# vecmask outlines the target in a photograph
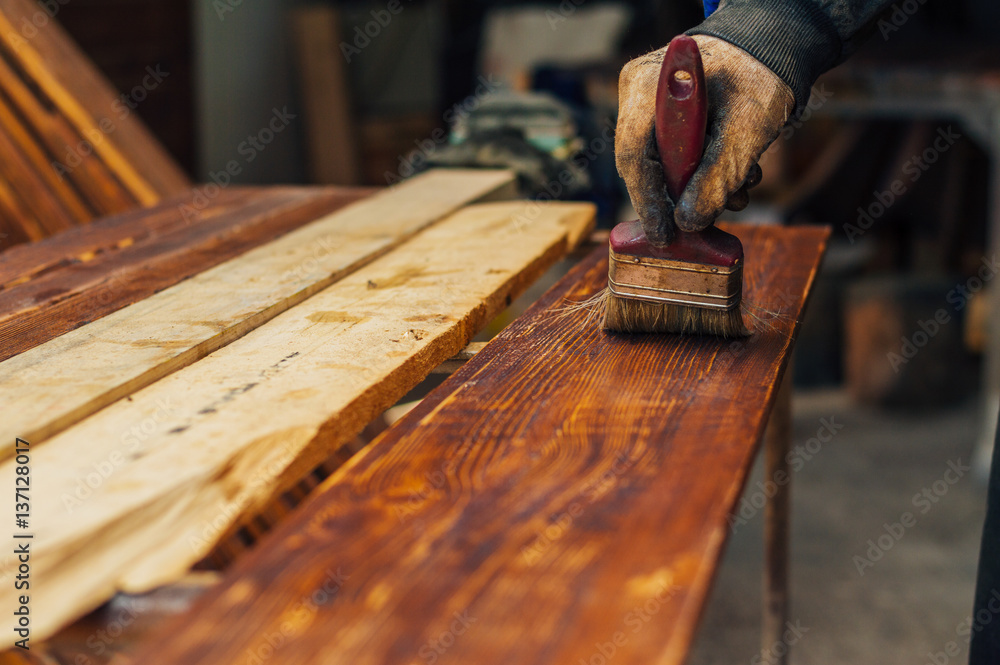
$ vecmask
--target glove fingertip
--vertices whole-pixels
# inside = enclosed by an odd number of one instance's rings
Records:
[[[709,226],[711,226],[715,219],[715,215],[711,214],[705,214],[700,208],[697,196],[690,188],[682,197],[674,211],[674,220],[677,227],[686,232],[695,232],[703,230]]]

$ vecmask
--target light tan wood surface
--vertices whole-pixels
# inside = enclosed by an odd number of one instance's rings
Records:
[[[381,255],[463,205],[505,190],[513,180],[509,171],[431,171],[351,205],[141,301],[0,363],[0,411],[5,415],[0,424],[0,440],[27,439],[35,445],[112,402],[211,353]],[[10,457],[11,447],[1,447],[0,458]]]

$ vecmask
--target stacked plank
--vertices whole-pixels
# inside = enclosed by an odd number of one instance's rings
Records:
[[[527,214],[525,202],[466,204],[511,191],[512,177],[506,172],[458,172],[429,173],[349,206],[0,363],[0,409],[12,416],[0,425],[4,435],[32,440],[35,477],[33,512],[37,552],[32,573],[47,581],[32,598],[36,640],[104,601],[117,590],[143,590],[179,578],[239,522],[298,479],[471,339],[472,335],[553,262],[580,241],[593,222],[593,207],[581,203],[534,206]],[[0,605],[10,603],[11,585],[0,582]],[[12,472],[9,460],[0,473]]]
[[[30,0],[0,0],[0,235],[0,249],[29,240],[37,240],[100,217],[151,204],[189,188],[188,179],[135,115],[136,101],[117,93],[41,7]],[[156,85],[155,68],[145,84]]]
[[[326,188],[270,188],[262,191],[235,187],[222,190],[209,201],[198,191],[186,193],[151,211],[140,210],[99,220],[86,227],[76,227],[37,245],[22,245],[5,252],[0,260],[0,362],[138,301],[368,195],[369,190]]]

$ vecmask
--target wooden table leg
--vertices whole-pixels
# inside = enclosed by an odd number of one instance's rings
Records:
[[[765,511],[762,649],[771,656],[770,662],[776,665],[787,665],[789,645],[779,647],[788,617],[788,592],[790,509],[790,493],[791,477],[787,460],[791,439],[791,391],[792,375],[789,367],[781,384],[765,435],[765,482],[774,482],[775,492],[766,505]]]

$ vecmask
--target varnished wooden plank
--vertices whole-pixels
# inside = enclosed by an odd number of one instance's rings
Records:
[[[98,219],[83,227],[76,227],[33,244],[15,246],[0,254],[0,292],[30,281],[38,276],[138,242],[156,234],[183,227],[187,222],[179,207],[166,204],[147,209],[139,209]],[[197,215],[198,219],[226,213],[243,204],[253,188],[231,187],[220,191]],[[194,192],[178,196],[178,201],[194,197]]]
[[[19,283],[0,289],[0,360],[4,360],[158,292],[181,281],[363,198],[363,191],[353,195],[317,189],[274,188],[237,192],[225,198],[218,208],[211,204],[201,212],[193,208],[201,190],[164,204],[146,214],[128,216],[132,223],[105,224],[93,232],[73,234],[72,238],[56,238],[16,253],[9,263],[22,265],[34,258],[34,266],[17,278]],[[0,273],[13,273],[5,255],[0,255]],[[61,249],[61,258],[57,260],[56,248]]]
[[[152,634],[166,622],[189,609],[196,599],[206,593],[211,593],[217,585],[220,577],[218,572],[197,571],[187,575],[173,584],[142,594],[134,595],[120,594],[98,609],[77,621],[43,644],[32,641],[32,654],[42,652],[68,665],[139,665],[133,657],[144,639]]]
[[[109,145],[99,129],[93,129],[88,136],[72,125],[46,97],[38,97],[42,92],[28,74],[15,70],[16,59],[0,38],[0,88],[23,122],[30,127],[39,145],[44,147],[50,158],[49,167],[56,176],[73,183],[86,198],[90,207],[101,214],[112,214],[136,207],[141,199],[128,190],[94,149],[88,149],[89,145]],[[5,28],[3,15],[0,11],[0,36]],[[56,164],[62,164],[61,171],[56,171]]]
[[[33,136],[11,107],[5,95],[0,96],[0,130],[14,142],[30,163],[33,171],[44,180],[53,197],[61,203],[77,224],[82,224],[94,217],[94,211],[87,206],[80,194],[69,182],[57,174],[51,165],[51,159],[45,152],[35,136]]]
[[[28,39],[21,32],[24,19],[30,23],[39,6],[27,0],[1,0],[0,5],[0,39],[18,65],[76,130],[78,136],[101,135],[105,140],[93,142],[95,152],[133,196],[144,205],[151,205],[164,196],[180,192],[190,187],[187,178],[145,128],[134,113],[123,110],[119,96],[52,18]],[[113,131],[107,129],[110,121]],[[155,76],[149,84],[155,84]]]
[[[0,130],[0,175],[21,198],[24,206],[48,236],[68,229],[79,223],[62,204],[50,188],[45,178],[33,167],[28,158],[14,142],[11,136]]]
[[[557,663],[683,663],[729,529],[726,518],[739,497],[777,390],[829,230],[816,228],[730,227],[745,242],[745,299],[773,313],[762,330],[742,342],[704,337],[612,335],[581,311],[566,310],[566,298],[580,302],[606,285],[607,250],[598,249],[411,413],[328,480],[311,499],[260,546],[236,564],[218,593],[150,642],[140,656],[157,662],[242,663],[268,645],[264,637],[284,628],[292,633],[266,659],[270,663],[367,665],[416,662],[539,665]],[[347,579],[336,595],[299,625],[286,625],[291,607],[318,588],[329,568],[340,567]]]
[[[112,402],[187,365],[238,338],[391,249],[439,219],[470,202],[506,189],[513,179],[509,172],[477,170],[433,170],[355,203],[160,292],[0,363],[0,410],[6,415],[0,423],[0,438],[21,436],[36,444]],[[0,458],[11,456],[10,448],[0,448]]]
[[[474,334],[583,237],[593,224],[594,210],[590,204],[543,204],[530,224],[518,224],[524,201],[469,206],[219,351],[100,411],[32,450],[33,477],[32,516],[37,554],[32,560],[32,574],[47,581],[32,595],[33,635],[41,640],[58,626],[106,600],[115,590],[140,591],[176,579],[206,554],[243,514],[253,514],[346,442],[426,376],[433,367],[462,349]],[[0,607],[12,599],[13,585],[0,585]],[[0,472],[13,473],[11,459]],[[94,478],[95,463],[106,472]]]
[[[44,238],[45,232],[43,228],[25,206],[23,202],[11,186],[0,177],[0,216],[5,221],[1,230],[4,235],[0,249],[19,242],[38,240]]]

